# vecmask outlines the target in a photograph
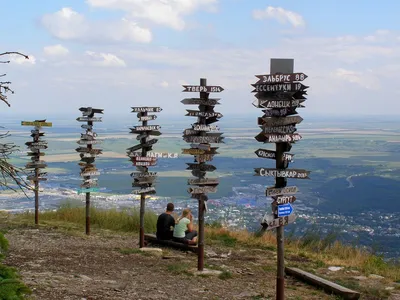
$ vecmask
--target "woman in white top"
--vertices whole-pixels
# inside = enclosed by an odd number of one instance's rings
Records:
[[[190,209],[188,208],[187,208],[182,211],[182,215],[177,220],[177,222],[174,228],[173,236],[173,240],[177,242],[193,245],[197,244],[197,231],[193,229],[193,216]]]

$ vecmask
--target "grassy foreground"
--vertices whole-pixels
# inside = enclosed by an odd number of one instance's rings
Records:
[[[373,274],[380,275],[396,282],[400,282],[400,267],[393,263],[384,262],[383,258],[356,246],[346,245],[336,240],[332,234],[322,237],[317,234],[310,233],[300,238],[288,237],[285,241],[285,255],[290,261],[290,256],[300,257],[308,265],[310,270],[326,266],[341,266],[358,270],[366,275]],[[268,232],[261,236],[257,236],[247,231],[231,231],[216,224],[207,224],[205,231],[206,244],[218,246],[238,248],[255,248],[276,251],[276,238],[273,232]],[[139,212],[136,208],[119,211],[115,209],[103,210],[91,208],[91,225],[93,230],[104,229],[118,232],[135,233],[139,232]],[[55,211],[45,211],[40,214],[40,224],[45,225],[59,226],[65,229],[76,230],[76,225],[84,231],[85,217],[85,207],[74,207],[68,203]],[[147,211],[145,215],[145,232],[156,232],[157,215],[152,212]],[[22,223],[29,223],[33,221],[34,217],[32,213],[23,213],[15,216],[15,220]],[[297,263],[291,262],[292,267]],[[304,268],[304,264],[300,265]]]
[[[4,257],[8,249],[8,241],[0,231],[0,300],[20,300],[24,299],[24,295],[32,293],[20,280],[20,278],[15,269],[6,266],[1,263],[1,261]]]

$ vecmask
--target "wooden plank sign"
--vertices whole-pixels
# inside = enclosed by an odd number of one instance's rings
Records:
[[[216,92],[222,92],[224,89],[220,86],[201,86],[187,85],[183,85],[184,89],[183,92],[203,92],[207,93]]]
[[[138,190],[134,190],[133,193],[136,194],[155,194],[156,192],[155,188],[153,187],[149,187],[142,189]]]
[[[47,181],[47,178],[35,177],[35,175],[28,175],[27,178],[27,180],[34,181]]]
[[[301,140],[302,136],[297,133],[293,134],[265,134],[264,132],[260,132],[256,137],[255,135],[255,139],[260,142],[269,143],[289,142],[295,142]]]
[[[26,164],[25,167],[26,168],[30,169],[33,168],[46,168],[47,166],[47,164],[43,163],[30,162]]]
[[[46,127],[52,127],[52,122],[38,121],[21,121],[21,125],[24,126],[29,126]]]
[[[201,164],[189,163],[185,163],[188,165],[187,170],[193,170],[208,171],[212,171],[216,170],[216,167],[212,165],[206,164]]]
[[[100,109],[89,107],[82,107],[78,109],[80,110],[78,111],[80,111],[84,113],[94,114],[95,113],[103,114],[104,109]]]
[[[303,107],[305,106],[301,105],[305,100],[294,99],[292,100],[258,100],[258,99],[253,101],[253,105],[256,107],[261,108],[305,108]]]
[[[198,98],[185,98],[180,102],[186,105],[198,105],[211,106],[218,105],[221,103],[217,102],[221,99],[219,98],[210,98],[206,99]]]
[[[289,74],[275,74],[259,75],[255,75],[255,76],[260,79],[255,83],[257,84],[274,83],[291,82],[298,81],[302,81],[309,77],[306,74],[302,73],[291,73]]]
[[[215,131],[219,130],[219,127],[215,125],[205,125],[193,124],[192,126],[193,130],[198,131]]]
[[[195,149],[199,149],[209,151],[211,149],[210,146],[211,145],[205,144],[190,144],[190,147]]]
[[[223,141],[224,137],[212,136],[184,136],[183,138],[186,142],[197,143],[224,143]]]
[[[134,156],[130,159],[136,161],[142,161],[153,162],[157,161],[157,158],[156,157],[152,157],[146,156],[145,157],[141,156]]]
[[[150,115],[146,116],[138,116],[139,120],[140,121],[144,121],[155,120],[157,117],[157,115]]]
[[[263,168],[255,168],[255,175],[258,176],[264,176],[279,177],[290,178],[307,179],[311,179],[307,176],[312,172],[301,169],[283,169]]]
[[[161,112],[162,110],[162,108],[158,107],[130,107],[132,108],[132,112]]]
[[[280,195],[278,196],[272,196],[272,198],[277,205],[291,203],[295,202],[296,198],[295,196],[291,195],[292,196],[284,195]]]
[[[293,124],[300,124],[303,120],[303,118],[299,116],[288,116],[290,117],[280,118],[258,118],[258,125],[262,125],[274,127],[272,126],[283,126]]]
[[[46,145],[29,145],[28,147],[31,151],[35,150],[46,149],[49,147]]]
[[[267,197],[271,197],[284,195],[288,195],[295,194],[298,192],[298,188],[295,186],[290,186],[288,187],[279,188],[273,187],[267,187],[265,193]]]
[[[215,193],[217,192],[217,186],[202,186],[204,187],[200,187],[188,188],[188,193],[193,194],[213,193]]]
[[[80,185],[81,188],[86,188],[86,189],[94,187],[98,187],[98,182],[96,181],[92,181],[94,182],[85,182]]]
[[[88,145],[99,144],[103,142],[102,140],[92,140],[80,139],[82,140],[78,140],[77,143],[81,145]]]
[[[27,155],[30,156],[43,156],[46,154],[43,152],[27,152]]]
[[[269,150],[265,149],[259,149],[255,151],[255,153],[256,155],[261,158],[276,159],[276,151]],[[283,156],[283,160],[291,162],[293,161],[294,154],[286,153],[284,153]]]
[[[217,112],[205,112],[193,110],[187,110],[188,113],[185,116],[205,117],[209,118],[213,118],[213,117],[217,118],[221,118],[224,116],[221,113]]]
[[[133,166],[153,166],[157,165],[157,161],[151,161],[153,162],[147,161],[133,161]]]
[[[78,117],[76,120],[80,122],[102,122],[102,117],[90,117],[84,116],[82,117]]]
[[[90,154],[93,155],[97,155],[102,154],[102,149],[93,149],[85,147],[79,147],[75,149],[77,152]]]
[[[270,230],[276,228],[280,226],[284,226],[293,223],[296,219],[296,215],[294,214],[292,214],[288,216],[277,218],[275,218],[273,214],[271,214],[267,213],[264,217],[262,221],[262,224],[266,224],[267,226],[267,230]]]
[[[80,175],[81,177],[92,176],[96,176],[100,175],[100,172],[98,171],[86,171],[88,172],[84,171],[86,172],[81,172]]]
[[[197,169],[193,169],[195,170],[191,170],[191,174],[196,177],[204,177],[206,175],[206,171],[204,171]]]
[[[141,133],[143,131],[149,131],[158,130],[162,127],[158,125],[148,125],[146,126],[134,126],[131,128],[130,129],[132,133]]]
[[[204,154],[202,155],[197,155],[194,157],[196,162],[202,163],[203,162],[211,161],[213,160],[213,156],[215,155],[211,154]]]
[[[263,110],[264,114],[265,115],[261,118],[270,117],[283,117],[297,114],[296,109],[297,108],[282,108],[280,109],[271,109]]]
[[[273,127],[262,126],[263,132],[269,134],[291,134],[298,130],[297,129],[295,126],[295,125],[290,124],[292,125],[279,126]]]
[[[77,192],[79,194],[85,193],[98,192],[99,190],[99,188],[95,187],[91,187],[93,188],[88,188],[78,189]]]
[[[189,149],[182,149],[182,154],[183,154],[200,155],[205,153],[205,150],[195,148],[191,148]]]
[[[301,83],[279,83],[277,84],[251,84],[256,88],[251,92],[272,92],[285,91],[289,92],[298,91],[302,91],[308,88],[308,86],[306,86]]]
[[[188,185],[219,185],[218,178],[198,178],[196,179],[188,179]]]
[[[147,152],[146,155],[146,157],[155,158],[170,158],[175,159],[173,158],[178,158],[178,153],[157,152]],[[135,157],[142,156],[142,153],[140,152],[130,152],[128,156],[131,157]]]
[[[93,126],[94,125],[82,124],[81,127],[83,129],[87,129],[92,130]]]
[[[154,177],[157,176],[157,172],[145,172],[141,173],[137,172],[132,172],[130,175],[131,177],[140,178]]]

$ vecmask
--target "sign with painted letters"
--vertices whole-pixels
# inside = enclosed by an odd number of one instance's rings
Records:
[[[149,131],[158,130],[162,127],[158,125],[148,125],[146,126],[134,126],[131,128],[129,129],[133,132],[131,133],[136,133],[142,131]]]
[[[296,198],[296,197],[292,195],[288,196],[286,195],[280,195],[278,196],[273,196],[271,197],[277,205],[291,203],[295,202]]]
[[[216,170],[216,167],[212,165],[204,164],[186,163],[188,165],[187,170],[193,170],[208,171],[212,171]]]
[[[263,168],[255,168],[255,175],[258,176],[262,176],[281,177],[290,178],[307,179],[311,179],[307,176],[311,173],[308,171],[301,169],[283,169]]]
[[[187,110],[188,113],[185,116],[205,117],[211,118],[214,117],[218,118],[222,118],[224,116],[221,113],[217,112],[205,112],[193,110]]]
[[[291,215],[293,211],[293,208],[290,203],[285,204],[279,205],[277,207],[277,213],[278,217],[285,217]]]
[[[90,117],[84,116],[82,117],[78,117],[76,120],[80,122],[102,122],[102,117]]]
[[[92,147],[92,149],[85,147],[79,147],[75,149],[77,152],[84,153],[92,155],[97,155],[102,154],[102,149],[93,149]]]
[[[188,193],[194,194],[211,193],[216,193],[217,191],[217,186],[204,186],[202,187],[193,187],[187,189]]]
[[[163,110],[159,107],[130,107],[132,108],[132,112],[160,112]]]
[[[156,152],[147,152],[146,155],[146,157],[157,158],[178,158],[178,153],[157,152]],[[143,156],[142,155],[142,153],[140,152],[130,152],[128,156],[133,157]]]
[[[296,215],[294,214],[289,215],[289,216],[277,218],[272,214],[268,213],[266,213],[262,221],[262,224],[266,224],[267,226],[267,230],[270,230],[278,227],[287,225],[293,223],[296,219]]]
[[[140,122],[141,121],[145,121],[154,120],[158,117],[155,115],[150,115],[146,116],[138,116]]]
[[[90,187],[92,188],[88,188],[78,189],[77,193],[80,194],[85,193],[98,192],[99,190],[99,188],[95,187]]]
[[[259,149],[255,151],[255,153],[256,155],[261,158],[276,159],[276,151],[269,150],[265,149]],[[293,158],[294,154],[287,153],[283,153],[283,160],[291,162],[293,161]]]
[[[153,166],[157,165],[157,161],[151,161],[153,162],[147,161],[133,161],[133,165],[136,166]]]
[[[133,194],[155,194],[156,192],[155,188],[153,187],[149,187],[142,189],[139,190],[135,190],[134,189]]]
[[[289,142],[295,142],[301,139],[303,137],[296,133],[294,134],[287,134],[283,135],[277,134],[265,134],[264,132],[260,132],[255,138],[257,141],[266,143],[270,143]]]
[[[309,87],[299,83],[280,83],[276,84],[251,84],[256,88],[251,92],[273,92],[286,91],[290,92],[297,91],[301,91],[306,89]]]
[[[188,179],[188,185],[219,185],[218,178],[198,178],[196,179]]]
[[[302,73],[291,73],[289,74],[275,74],[259,75],[255,75],[255,76],[260,79],[255,83],[258,84],[273,83],[292,82],[297,81],[301,81],[305,80],[308,76],[306,74]]]
[[[277,126],[283,126],[293,124],[300,124],[303,120],[303,118],[299,116],[288,116],[290,117],[280,118],[258,118],[258,125],[263,125],[272,127]]]
[[[304,106],[300,104],[302,103],[306,100],[295,99],[291,100],[263,100],[257,99],[252,102],[253,106],[260,108],[304,108]]]
[[[223,141],[224,137],[214,136],[184,136],[183,138],[186,142],[197,143],[224,143]]]
[[[157,161],[157,158],[148,156],[142,157],[144,156],[132,156],[132,158],[131,159],[135,161],[141,161],[152,162]]]
[[[217,102],[221,99],[219,98],[210,98],[206,99],[200,98],[185,98],[180,102],[186,105],[198,105],[211,106],[218,105],[221,103]]]
[[[214,125],[205,125],[193,124],[193,127],[192,125],[193,130],[198,131],[215,131],[219,130],[218,126]]]
[[[102,140],[88,140],[80,139],[82,140],[78,140],[77,143],[81,145],[85,145],[85,144],[89,145],[90,143],[90,145],[95,144],[99,144],[103,142]]]
[[[84,172],[80,173],[81,178],[82,177],[91,176],[96,176],[100,175],[100,172],[98,171],[86,171],[88,172]]]
[[[286,126],[281,126],[271,127],[263,126],[262,128],[264,133],[271,134],[291,134],[297,131],[295,125],[284,125]]]
[[[29,126],[46,127],[52,127],[52,122],[38,121],[21,121],[21,125],[24,126]]]
[[[137,172],[132,172],[130,175],[131,177],[140,178],[154,177],[157,176],[157,172],[145,172],[141,173]]]
[[[265,115],[261,118],[270,117],[283,117],[297,114],[296,109],[297,108],[282,108],[280,109],[271,109],[263,110],[264,114]]]
[[[216,92],[222,92],[224,89],[220,86],[201,86],[187,85],[183,85],[184,89],[183,92],[203,92],[207,93]]]

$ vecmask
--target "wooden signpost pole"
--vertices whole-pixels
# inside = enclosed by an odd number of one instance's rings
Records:
[[[198,185],[199,187],[191,188],[187,189],[193,198],[198,199],[198,270],[203,272],[204,266],[204,217],[206,206],[206,201],[208,200],[207,193],[213,193],[217,192],[218,178],[205,178],[207,171],[214,171],[216,167],[205,162],[212,160],[217,148],[211,148],[209,143],[221,143],[223,139],[222,134],[209,132],[219,130],[217,126],[211,124],[218,121],[223,115],[218,112],[214,112],[214,106],[219,104],[217,99],[209,99],[209,92],[222,92],[223,88],[219,86],[207,86],[206,78],[200,78],[200,86],[194,86],[184,85],[185,90],[182,92],[200,92],[200,98],[186,98],[181,101],[184,104],[194,104],[199,105],[199,111],[191,110],[187,110],[188,114],[185,116],[192,116],[197,117],[197,123],[192,124],[192,128],[185,129],[183,133],[183,139],[187,142],[193,143],[190,149],[182,149],[183,154],[190,154],[195,155],[195,163],[188,163],[189,167],[187,169],[192,170],[192,175],[198,178],[188,180],[188,185]]]
[[[152,155],[149,151],[152,151],[152,146],[159,140],[155,139],[151,139],[150,135],[159,136],[162,134],[158,131],[161,127],[158,125],[148,125],[148,120],[154,120],[158,117],[155,115],[149,115],[148,112],[160,112],[163,110],[159,107],[132,107],[132,112],[137,113],[138,121],[143,123],[141,125],[131,128],[131,133],[139,135],[135,138],[140,141],[140,144],[134,146],[127,149],[127,154],[133,164],[139,172],[133,173],[131,175],[133,179],[132,187],[139,187],[139,190],[134,190],[133,193],[140,195],[140,222],[139,247],[142,248],[145,246],[144,233],[145,228],[144,227],[145,205],[146,195],[155,194],[156,192],[154,185],[153,187],[157,172],[149,172],[148,167],[157,165],[157,154]],[[171,154],[165,153],[167,157]],[[163,153],[159,154],[162,158]]]
[[[255,152],[259,158],[276,159],[275,169],[255,168],[256,176],[275,176],[275,186],[266,189],[266,196],[272,197],[272,214],[266,213],[262,222],[263,230],[270,230],[276,227],[277,248],[276,300],[284,300],[284,272],[285,268],[284,255],[284,226],[295,221],[296,216],[292,213],[293,209],[291,205],[297,197],[284,195],[297,193],[297,187],[287,187],[287,178],[309,179],[309,171],[298,169],[287,169],[289,164],[293,159],[293,154],[285,153],[291,150],[291,144],[303,138],[296,131],[295,125],[304,120],[298,116],[290,116],[297,114],[296,109],[303,107],[307,86],[294,81],[303,81],[307,76],[302,73],[294,73],[294,59],[271,59],[270,75],[255,75],[260,79],[254,84],[257,100],[252,104],[257,107],[266,108],[264,116],[257,120],[263,131],[255,137],[257,141],[267,143],[276,143],[275,151],[264,149],[259,149]]]
[[[93,145],[103,142],[96,139],[97,133],[93,132],[93,122],[102,122],[102,117],[94,117],[95,113],[103,114],[103,109],[98,109],[90,107],[82,107],[78,109],[82,112],[82,117],[78,117],[76,120],[80,122],[86,122],[86,124],[81,125],[81,128],[86,129],[85,133],[81,133],[81,138],[77,143],[80,145],[84,145],[84,147],[79,147],[75,150],[80,153],[81,162],[78,163],[81,167],[81,171],[80,175],[83,179],[83,182],[78,190],[78,194],[85,193],[85,231],[86,235],[90,235],[90,218],[91,196],[91,192],[98,192],[98,187],[97,178],[93,178],[91,177],[100,175],[94,163],[97,155],[101,154],[102,150],[93,148]]]
[[[47,149],[47,142],[41,139],[40,137],[44,136],[44,132],[40,132],[42,126],[51,127],[52,123],[45,120],[36,120],[32,122],[28,121],[22,121],[21,124],[23,126],[35,126],[33,130],[31,130],[31,136],[34,141],[25,143],[31,151],[27,153],[31,158],[31,162],[26,164],[26,169],[33,169],[33,174],[28,175],[27,179],[34,183],[35,209],[35,224],[38,225],[39,223],[39,182],[47,180],[47,178],[44,178],[45,173],[40,174],[40,170],[47,166],[44,161],[40,159],[46,153],[39,151],[42,149]]]

